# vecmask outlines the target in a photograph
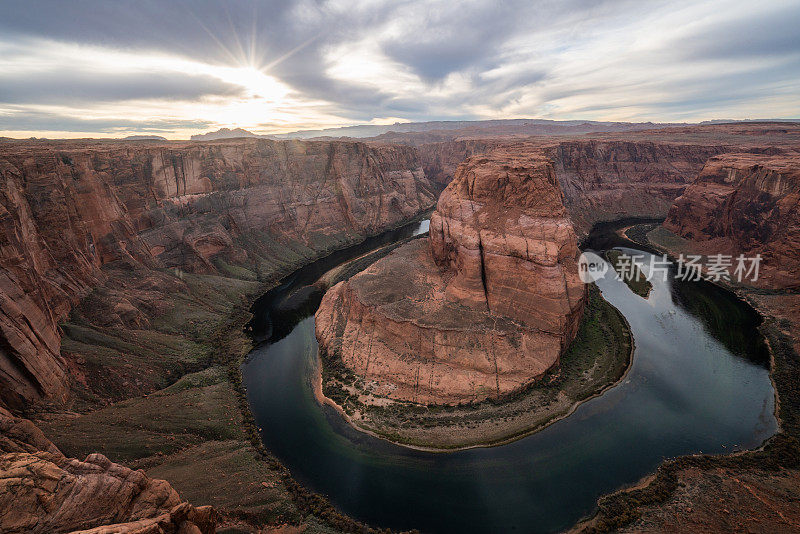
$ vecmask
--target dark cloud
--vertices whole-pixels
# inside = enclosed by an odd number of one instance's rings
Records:
[[[63,105],[87,102],[102,102],[147,99],[190,100],[209,95],[238,96],[242,94],[243,88],[210,76],[159,72],[153,73],[141,72],[107,73],[99,74],[62,67],[57,69],[34,73],[4,75],[0,88],[0,103],[23,104],[59,104]]]
[[[677,43],[677,48],[686,60],[710,59],[741,59],[757,57],[776,57],[785,55],[800,54],[800,3],[781,9],[764,11],[758,10],[746,18],[727,21],[704,27],[702,31]]]
[[[520,7],[512,3],[464,4],[453,2],[449,9],[426,9],[419,18],[420,26],[412,28],[413,34],[394,38],[384,45],[383,50],[391,58],[410,67],[424,79],[432,81],[440,80],[450,73],[474,68],[491,60],[498,48],[516,29],[521,22],[519,17]]]
[[[224,2],[179,0],[166,2],[159,0],[141,0],[134,2],[123,0],[75,0],[68,2],[57,0],[8,0],[3,2],[3,15],[0,19],[0,32],[10,35],[33,36],[70,42],[78,42],[115,48],[151,49],[228,64],[234,60],[256,59],[249,55],[253,44],[285,42],[284,51],[293,46],[285,19],[291,8],[291,2],[234,0]]]
[[[598,62],[605,60],[604,54],[627,53],[626,36],[651,24],[654,34],[667,34],[682,28],[661,26],[653,14],[691,13],[696,6],[688,2],[674,7],[666,0],[643,2],[631,0],[523,0],[456,2],[433,2],[406,0],[362,3],[268,0],[139,0],[135,2],[124,0],[3,0],[0,21],[0,41],[22,43],[36,39],[92,45],[129,52],[156,52],[224,66],[256,65],[292,88],[301,98],[329,102],[319,110],[363,123],[387,115],[416,120],[470,117],[467,111],[476,106],[497,109],[523,101],[526,91],[535,87],[544,107],[548,102],[577,95],[596,94],[601,109],[609,91],[628,88],[632,104],[649,100],[645,90],[671,95],[653,109],[699,109],[707,95],[724,94],[740,89],[754,96],[777,78],[796,86],[800,75],[789,63],[771,70],[759,70],[757,62],[799,54],[800,5],[753,6],[749,14],[723,23],[686,17],[694,33],[639,58],[638,68],[652,69],[652,82],[627,79],[623,68],[618,79],[609,81],[586,67],[572,81],[563,79],[565,50],[593,50],[597,39],[608,45],[597,49]],[[153,73],[146,78],[134,73],[97,76],[66,64],[56,71],[20,77],[4,73],[0,89],[0,102],[19,104],[50,104],[137,99],[194,99],[206,95],[235,95],[239,89],[213,77]],[[440,88],[453,72],[471,81],[471,91],[450,95],[435,91],[421,95],[384,83],[379,90],[327,75],[329,54],[341,44],[372,41],[377,49],[418,76],[433,89]],[[668,78],[661,79],[660,68],[718,59],[739,60],[742,70],[760,75],[714,76],[713,72],[700,73],[690,87],[672,87]],[[19,48],[2,51],[4,61],[25,57]],[[511,66],[508,74],[498,78],[483,75],[494,68]],[[726,87],[724,83],[737,83],[743,87]]]
[[[70,2],[55,0],[8,0],[3,5],[4,17],[0,18],[0,34],[44,38],[124,49],[152,50],[225,65],[248,64],[264,66],[290,55],[270,68],[270,73],[309,98],[322,99],[340,104],[342,111],[373,117],[410,106],[392,103],[392,96],[326,76],[325,52],[335,45],[368,36],[377,27],[390,21],[407,20],[412,23],[407,35],[383,43],[384,53],[429,81],[439,80],[453,72],[485,70],[495,63],[498,48],[517,31],[530,35],[559,24],[575,24],[579,20],[595,20],[629,1],[552,0],[434,4],[424,2],[394,1],[341,8],[314,1],[293,3],[280,1],[234,0],[225,2],[180,0],[173,2],[146,0],[131,2],[119,0],[78,0]]]
[[[15,131],[64,131],[110,133],[127,132],[148,133],[157,134],[188,129],[205,129],[211,127],[212,123],[200,120],[148,120],[140,121],[128,119],[121,117],[102,119],[86,119],[78,117],[31,111],[20,111],[5,115],[0,115],[0,130]]]

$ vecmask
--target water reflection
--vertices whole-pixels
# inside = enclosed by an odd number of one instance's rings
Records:
[[[396,446],[353,430],[332,410],[320,408],[314,401],[309,382],[317,353],[313,316],[291,322],[288,335],[278,341],[262,345],[251,354],[243,369],[250,404],[266,446],[284,462],[302,483],[327,496],[340,510],[374,525],[403,529],[418,528],[425,532],[554,532],[565,528],[592,511],[599,495],[636,481],[653,470],[664,458],[696,452],[719,453],[754,447],[775,432],[774,396],[767,369],[737,354],[751,355],[746,339],[759,337],[751,320],[743,304],[734,299],[724,303],[708,284],[681,284],[655,279],[648,299],[641,298],[612,276],[597,282],[604,296],[624,314],[631,326],[636,346],[632,367],[624,381],[601,396],[584,403],[569,417],[538,433],[507,445],[445,454],[424,453]],[[301,286],[290,284],[272,296],[278,302]],[[727,336],[715,324],[740,330],[741,335]],[[716,305],[712,308],[696,303],[708,301]],[[646,251],[630,250],[647,258]]]

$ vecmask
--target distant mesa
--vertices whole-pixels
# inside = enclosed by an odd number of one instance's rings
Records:
[[[271,136],[264,136],[256,134],[241,128],[228,129],[230,128],[221,128],[219,130],[202,134],[192,135],[190,140],[197,141],[205,141],[221,139],[238,138],[271,138]]]
[[[522,118],[523,119],[507,119],[472,121],[441,121],[409,122],[379,125],[361,125],[313,130],[302,130],[275,135],[280,139],[336,138],[340,137],[359,138],[377,137],[383,141],[388,141],[385,136],[391,137],[413,134],[435,133],[442,137],[452,137],[462,135],[474,136],[479,135],[484,136],[578,134],[653,129],[674,126],[686,126],[686,123],[672,124],[605,122],[578,120],[558,121],[554,120]]]

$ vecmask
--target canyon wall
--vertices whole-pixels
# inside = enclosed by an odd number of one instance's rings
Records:
[[[726,150],[725,146],[657,143],[643,141],[627,141],[581,140],[562,142],[554,146],[543,149],[553,162],[565,199],[565,204],[579,233],[587,233],[594,223],[629,217],[662,217],[666,215],[672,203],[695,177],[707,159]]]
[[[564,195],[564,201],[579,234],[585,234],[595,222],[613,220],[625,217],[664,217],[674,201],[693,180],[708,158],[729,150],[728,146],[720,144],[660,143],[644,140],[630,140],[582,139],[557,142],[545,139],[465,139],[417,145],[422,165],[432,182],[442,188],[452,180],[457,167],[469,157],[502,148],[521,153],[543,153],[552,161]]]
[[[552,164],[543,156],[496,151],[484,156],[475,156],[463,164],[443,194],[431,219],[429,242],[417,240],[402,247],[349,280],[338,284],[327,292],[316,315],[316,331],[322,353],[329,363],[340,362],[365,382],[364,395],[425,403],[462,403],[515,392],[557,365],[561,354],[576,333],[585,300],[585,289],[578,277],[576,237],[566,211]]]
[[[667,229],[690,241],[693,251],[704,254],[744,255],[750,257],[761,254],[760,278],[752,285],[775,288],[795,288],[800,286],[800,155],[791,153],[775,155],[739,154],[733,153],[709,159],[696,179],[674,203],[663,226]]]
[[[204,143],[158,144],[83,142],[3,143],[0,148],[0,303],[0,401],[17,410],[41,397],[63,402],[67,394],[67,367],[59,351],[60,334],[57,325],[94,287],[108,287],[112,302],[105,302],[103,322],[124,325],[148,323],[161,293],[180,289],[181,280],[165,280],[168,268],[190,273],[235,275],[256,281],[267,280],[286,265],[284,255],[304,259],[392,227],[434,205],[435,196],[413,148],[348,142],[309,142],[257,140],[234,140]],[[145,285],[150,277],[149,298],[141,299],[117,290],[138,282]]]
[[[502,145],[505,141],[494,139],[472,139],[468,140],[454,140],[420,144],[416,147],[426,175],[436,187],[442,190],[452,181],[459,165],[473,155],[484,154]]]

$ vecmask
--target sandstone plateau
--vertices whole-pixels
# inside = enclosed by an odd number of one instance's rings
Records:
[[[544,156],[498,151],[468,159],[442,195],[431,219],[429,243],[421,240],[407,244],[348,281],[337,284],[325,296],[316,316],[316,330],[321,350],[363,378],[370,394],[420,403],[460,403],[501,396],[519,389],[558,364],[560,355],[576,333],[585,300],[585,287],[577,275],[577,241],[551,161]]]
[[[696,179],[674,203],[664,224],[665,228],[690,241],[693,250],[705,254],[744,255],[751,258],[759,253],[762,257],[760,277],[753,285],[774,288],[800,288],[800,154],[770,155],[742,154],[726,154],[709,159]]]

